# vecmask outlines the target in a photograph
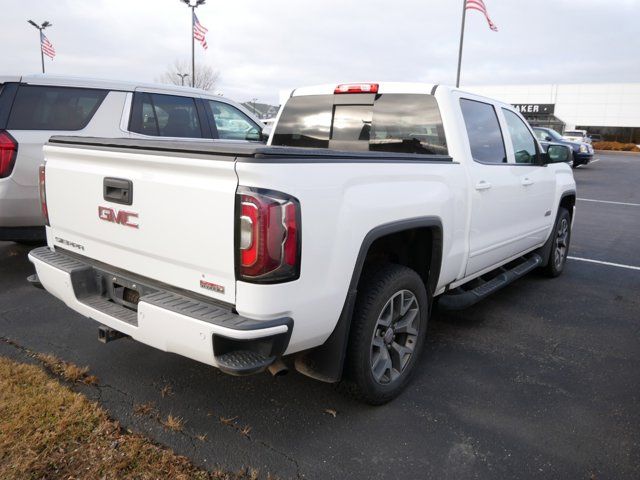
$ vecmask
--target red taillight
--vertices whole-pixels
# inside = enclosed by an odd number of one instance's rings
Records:
[[[0,131],[0,178],[6,178],[12,173],[17,153],[18,145],[14,138],[6,131]]]
[[[48,226],[50,225],[49,220],[47,203],[46,198],[46,176],[45,165],[40,165],[39,170],[39,183],[38,181],[41,207],[42,214],[45,220],[46,225]]]
[[[363,93],[378,93],[379,88],[379,84],[371,83],[362,83],[358,84],[342,84],[337,86],[334,91],[334,94]]]
[[[239,212],[237,235],[238,254],[237,259],[239,279],[263,283],[273,283],[293,280],[299,277],[300,265],[300,210],[298,201],[294,198],[278,192],[241,188],[238,194]]]

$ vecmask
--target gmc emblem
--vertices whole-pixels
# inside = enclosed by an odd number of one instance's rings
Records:
[[[99,206],[98,210],[99,218],[105,221],[129,227],[139,229],[139,224],[131,219],[138,219],[138,213],[130,212],[122,210],[118,210],[111,208],[107,207]]]

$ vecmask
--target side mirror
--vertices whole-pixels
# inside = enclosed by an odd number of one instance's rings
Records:
[[[550,136],[546,136],[545,139],[547,141],[551,141],[554,139]]]
[[[571,157],[571,148],[565,145],[553,144],[555,145],[549,145],[547,149],[546,156],[547,163],[556,163],[569,162]]]
[[[245,140],[252,141],[262,141],[262,132],[256,128],[251,128],[247,133],[245,137]]]

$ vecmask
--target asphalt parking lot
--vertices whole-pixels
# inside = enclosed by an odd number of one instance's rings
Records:
[[[399,399],[384,407],[370,407],[351,401],[332,388],[293,372],[277,379],[266,374],[244,378],[227,377],[213,368],[124,339],[104,346],[97,341],[97,325],[74,313],[45,292],[31,288],[24,280],[33,270],[25,255],[30,248],[0,242],[0,338],[0,355],[26,360],[23,348],[53,354],[89,368],[101,380],[98,387],[82,387],[87,395],[100,401],[127,428],[144,433],[204,466],[212,467],[218,462],[233,471],[247,465],[284,478],[457,478],[570,478],[625,479],[640,478],[640,257],[640,155],[597,155],[599,161],[575,170],[579,198],[569,261],[564,275],[552,281],[533,273],[471,309],[453,314],[436,313],[430,323],[428,345],[415,381]],[[166,432],[154,418],[134,415],[134,405],[153,401],[163,417],[170,413],[186,420],[184,433]]]

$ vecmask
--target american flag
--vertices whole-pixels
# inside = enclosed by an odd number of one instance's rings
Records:
[[[193,16],[193,35],[194,39],[200,42],[202,46],[205,50],[208,48],[205,36],[208,31],[208,29],[203,26],[199,21],[194,11]]]
[[[41,42],[41,49],[43,54],[46,55],[52,59],[55,57],[55,48],[41,30],[40,34]]]
[[[490,29],[497,32],[498,30],[497,26],[493,23],[488,14],[487,9],[483,1],[484,0],[466,0],[466,9],[479,11],[483,13],[488,23]]]

